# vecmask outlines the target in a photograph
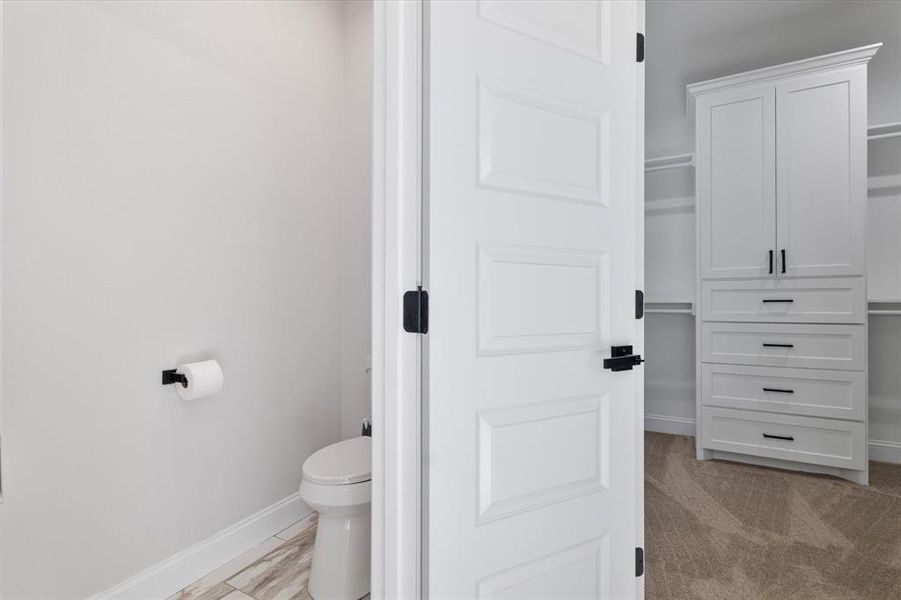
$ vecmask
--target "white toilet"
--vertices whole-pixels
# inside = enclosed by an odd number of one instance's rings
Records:
[[[370,519],[371,497],[371,437],[359,437],[330,445],[317,451],[304,462],[302,480],[299,491],[302,499],[319,514],[308,592],[316,600],[357,600],[370,592]]]

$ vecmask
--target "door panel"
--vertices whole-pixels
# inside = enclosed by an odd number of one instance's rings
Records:
[[[843,71],[819,74],[777,86],[778,122],[778,162],[777,166],[779,275],[790,276],[864,275],[864,230],[866,183],[863,179],[867,167],[854,162],[866,160],[866,95],[864,66]],[[784,266],[780,256],[785,250]]]
[[[739,278],[771,276],[769,254],[774,248],[776,234],[775,205],[775,95],[773,86],[746,89],[700,98],[697,103],[697,144],[699,172],[708,174],[698,180],[701,276],[707,278]]]
[[[641,210],[635,189],[640,178],[638,148],[641,101],[634,43],[639,11],[636,2],[481,2],[431,2],[428,8],[427,191],[427,284],[430,294],[430,327],[427,342],[425,595],[434,598],[632,598],[636,592],[634,559],[638,526],[640,447],[638,404],[642,369],[614,373],[602,367],[612,345],[637,344],[634,302]]]

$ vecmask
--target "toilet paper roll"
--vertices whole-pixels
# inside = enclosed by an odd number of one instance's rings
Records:
[[[180,397],[185,400],[193,400],[211,396],[217,394],[222,390],[224,378],[222,369],[216,360],[205,361],[181,365],[177,368],[177,372],[186,375],[188,385],[176,384],[176,388]]]

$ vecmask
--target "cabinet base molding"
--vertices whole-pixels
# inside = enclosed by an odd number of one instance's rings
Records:
[[[695,436],[695,420],[690,418],[651,414],[645,414],[645,431],[665,434]],[[870,461],[901,464],[901,443],[897,442],[871,439],[868,443]],[[698,460],[721,458],[725,455],[732,457],[723,459],[738,462],[750,462],[742,459],[745,455],[707,449],[697,446],[696,456]],[[776,465],[776,468],[789,468],[793,470],[805,470],[796,463],[788,461],[777,461],[789,466]],[[838,471],[859,472],[848,470],[838,469]]]
[[[704,459],[716,459],[786,470],[829,475],[850,481],[860,485],[868,485],[868,470],[853,470],[827,466],[801,463],[789,461],[716,450],[703,449]]]

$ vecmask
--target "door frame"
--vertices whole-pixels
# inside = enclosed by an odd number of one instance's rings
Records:
[[[423,150],[423,90],[427,82],[424,72],[425,0],[374,0],[373,21],[374,33],[371,260],[372,276],[372,415],[373,419],[372,480],[371,597],[375,600],[422,598],[423,522],[423,336],[403,332],[402,294],[423,284],[424,237]],[[636,289],[644,289],[644,63],[639,63],[636,160]],[[644,548],[644,404],[643,375],[636,396],[637,505],[636,540]],[[645,33],[645,0],[634,0],[639,4],[636,32]],[[637,321],[635,347],[644,355],[644,321]],[[644,576],[635,578],[635,598],[644,598]]]
[[[401,296],[421,284],[422,245],[421,241],[422,197],[422,28],[423,0],[375,0],[373,9],[374,31],[372,210],[371,254],[372,266],[372,409],[373,420],[372,485],[371,596],[374,600],[421,598],[421,539],[422,488],[421,377],[422,336],[403,332]]]

